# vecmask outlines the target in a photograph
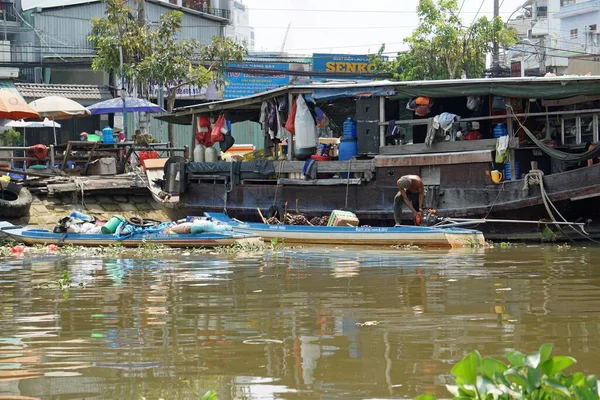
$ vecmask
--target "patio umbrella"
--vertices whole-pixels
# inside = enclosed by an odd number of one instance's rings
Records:
[[[30,121],[18,120],[9,122],[4,126],[15,128],[24,128],[24,143],[25,141],[25,128],[45,128],[49,127],[56,128],[60,128],[61,126],[59,123],[52,121],[46,118],[42,121]]]
[[[29,104],[34,110],[38,112],[41,117],[49,117],[52,121],[57,120],[63,120],[81,117],[86,117],[90,115],[89,110],[73,100],[64,97],[56,96],[49,96],[34,101]],[[54,144],[56,145],[57,142],[56,137],[56,131],[54,126]]]
[[[0,118],[5,119],[16,120],[28,118],[36,119],[40,119],[40,115],[24,101],[22,97],[9,91],[0,89]]]
[[[59,123],[52,121],[46,118],[42,121],[30,121],[18,120],[9,122],[5,126],[17,128],[42,128],[49,127],[60,128],[61,126]]]
[[[158,113],[164,113],[168,112],[156,104],[141,98],[127,97],[125,99],[117,98],[111,99],[94,104],[88,107],[91,114],[101,114],[122,113],[125,107],[126,112],[135,112]]]

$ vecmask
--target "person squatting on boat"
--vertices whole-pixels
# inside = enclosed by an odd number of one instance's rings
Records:
[[[394,198],[393,206],[395,223],[400,226],[401,222],[403,203],[407,205],[413,214],[413,218],[417,217],[417,212],[422,210],[424,198],[424,185],[422,179],[417,175],[406,175],[399,178],[397,182],[398,192]]]

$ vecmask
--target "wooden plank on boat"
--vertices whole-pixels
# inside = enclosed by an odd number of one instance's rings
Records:
[[[404,155],[415,154],[434,153],[457,152],[488,150],[494,150],[496,145],[496,139],[481,139],[481,140],[442,142],[434,143],[429,147],[423,143],[417,144],[394,146],[388,146],[380,147],[380,155]]]
[[[282,178],[278,180],[278,184],[283,185],[314,186],[325,186],[348,185],[360,185],[363,180],[359,178],[345,179],[322,179],[308,180],[292,179]]]
[[[392,167],[415,166],[442,165],[464,164],[471,163],[486,163],[492,161],[492,152],[487,149],[482,151],[459,152],[453,153],[416,154],[406,155],[382,156],[376,157],[376,167]]]

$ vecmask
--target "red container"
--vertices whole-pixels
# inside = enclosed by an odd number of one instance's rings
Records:
[[[318,161],[330,161],[330,157],[326,156],[315,155],[311,155],[311,158]]]

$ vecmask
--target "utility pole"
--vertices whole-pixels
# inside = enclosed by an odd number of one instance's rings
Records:
[[[493,73],[497,73],[499,66],[499,50],[498,35],[494,28],[493,47],[492,66]],[[495,21],[498,16],[499,18],[499,0],[494,0],[494,8],[493,12],[494,22],[494,26],[495,28]]]

